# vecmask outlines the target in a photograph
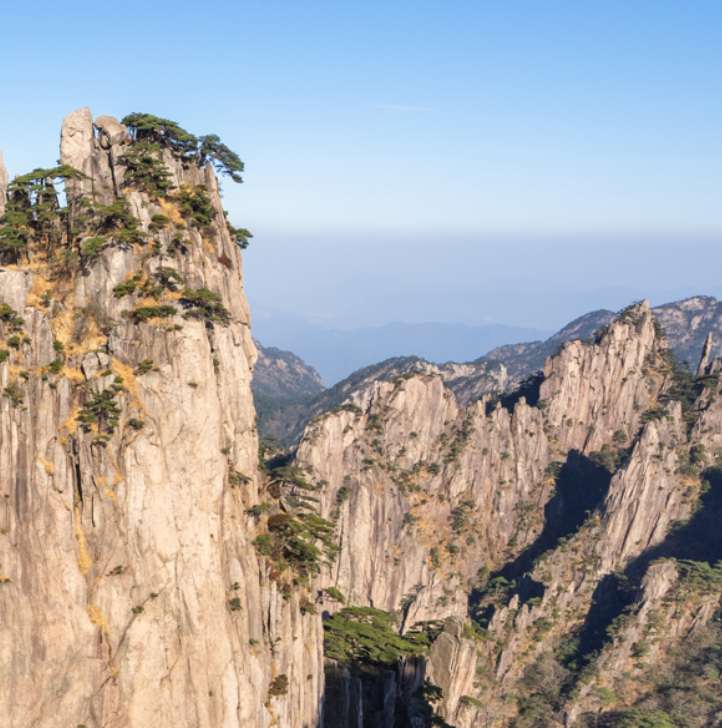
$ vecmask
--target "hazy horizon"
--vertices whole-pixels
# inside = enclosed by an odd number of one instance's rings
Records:
[[[27,47],[26,32],[6,32],[0,145],[10,176],[55,163],[62,117],[87,105],[95,116],[143,111],[172,119],[194,134],[215,133],[246,162],[243,186],[222,180],[230,222],[250,229],[254,236],[244,256],[246,291],[261,332],[264,311],[277,311],[324,327],[346,330],[402,322],[508,326],[554,330],[594,308],[616,309],[637,298],[648,297],[655,303],[722,291],[717,271],[722,270],[722,97],[720,93],[722,4],[709,0],[690,5],[676,2],[584,4],[554,0],[542,4],[369,2],[362,5],[218,2],[200,23],[215,30],[212,55],[203,33],[189,34],[189,18],[201,19],[196,3],[148,0],[141,16],[81,0],[70,11],[62,4],[41,0],[33,5],[5,4],[0,11],[0,23],[6,30],[33,28],[33,47],[55,48],[59,39],[84,51],[62,55],[63,84]],[[151,47],[155,69],[171,68],[183,38],[184,56],[205,62],[177,62],[172,71],[146,72]],[[102,23],[124,42],[110,57]]]

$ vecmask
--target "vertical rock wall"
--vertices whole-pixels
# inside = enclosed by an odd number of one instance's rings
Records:
[[[297,452],[297,464],[327,482],[322,512],[338,519],[337,537],[341,552],[328,584],[342,590],[350,604],[400,611],[402,628],[409,629],[416,621],[466,617],[468,595],[476,588],[476,617],[486,609],[490,617],[486,638],[476,642],[471,631],[445,629],[432,646],[424,672],[445,693],[435,710],[458,728],[512,722],[514,697],[523,691],[525,670],[535,661],[584,630],[585,618],[604,597],[601,585],[664,543],[675,525],[690,518],[703,487],[685,464],[698,441],[708,453],[722,453],[719,399],[715,390],[702,389],[694,410],[700,418],[689,439],[689,417],[669,393],[676,387],[664,337],[645,302],[628,309],[591,342],[572,341],[547,361],[536,407],[528,405],[523,397],[503,407],[487,396],[462,408],[440,378],[415,374],[375,385],[352,404],[312,421]],[[620,677],[627,660],[610,641],[600,656],[599,678],[579,684],[579,703],[569,702],[565,720],[575,720],[583,709],[599,705],[596,689]],[[499,601],[480,577],[483,571],[518,580],[510,602]],[[655,577],[649,576],[639,595],[640,604],[648,604]],[[352,687],[335,675],[331,690],[348,695]],[[567,520],[577,501],[587,503],[577,522]],[[666,650],[681,633],[673,631],[659,637]],[[634,628],[643,631],[647,606],[643,608]],[[716,363],[705,369],[718,389]],[[400,680],[396,700],[408,702]],[[607,484],[595,492],[590,477]],[[657,650],[649,659],[662,659],[665,650]],[[674,619],[690,621],[689,610]],[[556,523],[566,530],[547,532]]]
[[[6,726],[114,728],[316,726],[323,683],[320,619],[301,616],[296,595],[284,600],[269,583],[250,543],[257,533],[246,509],[258,501],[257,444],[250,381],[256,353],[250,334],[240,251],[228,234],[215,176],[209,164],[203,170],[167,151],[163,154],[176,189],[204,184],[217,215],[205,231],[184,216],[172,197],[154,197],[123,184],[124,134],[95,135],[91,113],[86,108],[65,118],[61,138],[61,160],[88,176],[68,186],[69,206],[76,212],[88,197],[107,205],[121,198],[156,244],[129,244],[111,237],[98,256],[58,262],[36,252],[29,265],[0,268],[0,303],[8,303],[22,319],[22,343],[0,367],[0,488],[0,695]],[[162,303],[177,307],[176,315],[136,322],[122,312],[159,303],[137,292],[118,296],[113,289],[135,277],[145,281],[162,266],[173,266],[191,289],[211,290],[230,314],[227,324],[182,317],[181,293],[164,292]],[[98,425],[83,426],[82,411],[93,394],[114,391],[119,420],[105,445],[98,440]],[[289,689],[269,697],[269,686],[277,676],[285,674]],[[171,222],[161,229],[153,229],[152,216],[164,214]],[[63,368],[55,375],[49,368],[61,347]],[[4,324],[0,348],[8,349],[9,329]],[[184,250],[172,250],[173,235],[181,235]],[[138,365],[153,360],[149,372]]]

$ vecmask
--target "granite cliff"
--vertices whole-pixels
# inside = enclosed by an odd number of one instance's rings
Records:
[[[720,360],[705,365],[696,379],[676,362],[661,327],[645,302],[626,309],[590,341],[569,341],[522,390],[496,401],[490,394],[463,406],[437,375],[410,373],[392,382],[380,382],[353,397],[353,404],[318,418],[307,427],[296,455],[296,465],[326,482],[321,513],[338,521],[339,558],[325,579],[353,604],[397,613],[401,631],[437,626],[423,668],[409,669],[409,657],[384,676],[370,670],[365,679],[384,683],[394,697],[383,702],[376,693],[348,687],[358,678],[334,665],[326,692],[358,695],[358,710],[347,706],[339,725],[371,725],[383,715],[394,726],[425,725],[413,700],[426,681],[440,689],[434,703],[436,723],[458,726],[605,725],[645,725],[650,715],[669,715],[654,677],[696,640],[708,640],[719,610],[720,578],[713,565],[722,552],[711,522],[718,516],[722,422],[717,413]],[[722,706],[719,690],[696,703],[696,724],[677,706],[669,725],[706,725]],[[707,526],[699,530],[699,520],[706,512]]]
[[[251,543],[256,536],[255,519],[246,513],[259,499],[258,448],[250,380],[257,352],[252,340],[236,231],[226,223],[214,170],[172,126],[134,134],[112,117],[95,118],[84,108],[63,119],[60,168],[35,171],[8,184],[0,173],[0,206],[7,207],[2,228],[0,387],[0,660],[0,706],[7,726],[156,726],[316,726],[322,685],[321,620],[302,619],[297,592],[285,598],[270,583]],[[60,208],[55,188],[64,182],[68,205]]]

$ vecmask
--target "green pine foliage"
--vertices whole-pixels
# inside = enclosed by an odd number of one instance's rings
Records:
[[[154,231],[155,231],[169,227],[170,221],[167,216],[161,214],[157,214],[152,216],[149,228]]]
[[[105,239],[101,237],[93,237],[84,241],[83,246],[83,253],[87,256],[94,257],[100,254]]]
[[[107,433],[112,433],[117,425],[121,410],[116,401],[116,393],[110,389],[106,389],[99,393],[91,392],[91,399],[83,403],[85,408],[79,411],[79,418],[82,423],[86,425],[97,424],[99,434],[102,434],[103,430]]]
[[[64,366],[64,362],[61,358],[57,358],[51,362],[48,366],[48,372],[57,375],[61,372]]]
[[[331,618],[324,621],[325,645],[325,656],[339,662],[355,673],[371,672],[396,666],[402,656],[416,656],[424,654],[430,644],[429,636],[423,632],[411,632],[401,636],[395,631],[396,615],[369,607],[347,607],[334,614]]]
[[[130,138],[137,143],[141,142],[158,145],[158,147],[169,148],[180,155],[190,156],[198,152],[198,139],[182,128],[175,122],[149,114],[136,112],[124,117],[121,122],[128,126]]]
[[[71,180],[86,176],[66,164],[53,168],[39,168],[30,173],[18,177],[10,183],[5,213],[0,218],[0,251],[6,259],[18,263],[23,253],[30,260],[30,247],[33,242],[44,245],[49,252],[58,245],[61,238],[59,223],[68,223],[68,210],[59,208],[56,186],[67,186]]]
[[[114,287],[113,291],[115,298],[121,298],[133,294],[135,291],[137,286],[137,282],[132,279],[124,283],[118,285]]]
[[[233,242],[237,243],[242,249],[246,249],[249,244],[249,240],[254,237],[246,228],[235,228],[229,223],[226,224],[230,235]]]
[[[21,390],[14,385],[10,385],[3,389],[3,395],[11,400],[13,407],[18,407],[23,404],[24,396]]]
[[[143,140],[133,145],[129,150],[119,157],[126,167],[124,178],[124,185],[128,187],[135,187],[157,197],[165,197],[172,186],[171,179],[172,175],[160,157],[160,145],[151,141]]]
[[[5,212],[0,218],[0,264],[30,262],[33,255],[41,251],[46,253],[50,264],[66,267],[79,259],[84,266],[91,265],[107,246],[114,243],[143,244],[150,235],[141,229],[140,222],[130,213],[127,201],[121,198],[108,205],[97,204],[98,193],[69,196],[67,207],[59,207],[64,192],[75,192],[78,180],[87,176],[66,164],[51,168],[39,168],[18,177],[10,184]],[[184,165],[210,163],[218,173],[230,176],[233,181],[242,182],[243,161],[215,135],[194,136],[172,121],[148,114],[134,113],[123,119],[129,127],[129,137],[120,158],[123,166],[122,183],[156,197],[167,197],[173,186],[171,173],[165,163],[169,153],[182,159]],[[209,234],[217,212],[204,184],[181,189],[174,200],[189,223]],[[229,227],[230,236],[243,248],[247,247],[251,234],[247,229]],[[154,214],[150,223],[151,233],[171,227],[171,220],[163,214]],[[178,232],[186,227],[179,221],[175,226],[176,233],[167,252],[185,251],[183,236]],[[154,251],[161,253],[160,243],[155,240]],[[221,262],[230,265],[230,259],[221,255]]]
[[[333,541],[334,524],[314,514],[307,513],[294,517],[284,513],[280,513],[268,519],[268,527],[274,539],[273,553],[279,555],[303,573],[318,573],[322,559],[329,563],[334,561],[339,549]]]
[[[329,587],[324,589],[324,592],[332,599],[336,601],[341,603],[345,603],[345,597],[341,591],[334,587]]]
[[[131,214],[129,206],[125,199],[119,199],[109,205],[98,207],[96,211],[98,222],[95,233],[100,236],[110,237],[127,244],[143,244],[149,235],[140,229],[140,221]]]
[[[202,136],[198,139],[199,147],[199,166],[203,166],[207,160],[210,162],[217,172],[230,176],[233,181],[237,183],[243,183],[240,173],[244,171],[244,165],[237,154],[233,152],[223,143],[217,135]]]
[[[181,302],[187,310],[183,315],[186,319],[193,318],[226,325],[230,324],[231,320],[230,313],[222,303],[218,295],[206,288],[201,288],[195,291],[189,288],[185,288]]]
[[[0,323],[8,326],[12,330],[18,330],[24,323],[23,319],[19,317],[16,311],[6,303],[2,303],[0,306]]]
[[[244,166],[238,155],[232,151],[214,134],[197,137],[189,133],[175,122],[146,113],[132,113],[121,121],[128,126],[131,139],[135,142],[156,145],[160,148],[169,148],[179,155],[196,159],[201,168],[208,160],[218,172],[230,176],[235,183],[242,183],[240,173],[244,171]]]
[[[140,376],[149,372],[152,371],[154,364],[152,359],[146,359],[140,362],[139,362],[136,374]]]
[[[147,306],[141,307],[131,310],[124,310],[121,315],[132,320],[135,323],[144,323],[154,318],[165,318],[177,314],[178,310],[174,307],[169,305],[160,305],[158,306]]]
[[[211,224],[216,215],[216,211],[209,196],[207,195],[208,189],[206,185],[201,184],[192,188],[184,187],[179,190],[175,197],[180,206],[181,212],[186,219],[199,228],[206,232],[211,231]]]
[[[159,284],[164,288],[173,291],[179,290],[180,286],[185,284],[185,279],[179,274],[177,270],[172,267],[164,267],[166,266],[160,268],[155,277]]]

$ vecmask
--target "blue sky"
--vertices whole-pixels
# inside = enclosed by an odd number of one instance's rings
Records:
[[[454,285],[510,288],[540,285],[554,291],[623,286],[648,291],[713,287],[722,259],[722,43],[722,2],[616,1],[378,2],[145,2],[134,6],[78,2],[3,3],[0,12],[4,61],[1,93],[0,146],[12,175],[55,160],[61,116],[87,104],[95,115],[145,111],[173,119],[194,133],[216,133],[246,161],[245,185],[224,184],[231,219],[256,235],[246,257],[247,286],[252,303],[268,308],[303,309],[304,293],[359,272],[359,285],[394,286],[399,277],[424,284]],[[597,265],[606,248],[632,251],[633,266]],[[657,239],[680,251],[686,260],[648,261]],[[339,309],[336,292],[314,309],[316,317]],[[529,263],[516,279],[507,272],[517,259]],[[385,318],[398,320],[390,295]]]

